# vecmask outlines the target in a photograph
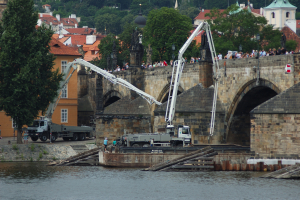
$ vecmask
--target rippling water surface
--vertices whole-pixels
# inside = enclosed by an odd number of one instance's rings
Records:
[[[0,162],[0,199],[68,199],[156,199],[238,199],[300,199],[300,180],[283,180],[267,179],[257,178],[264,173],[254,172],[181,172],[177,173],[173,172],[145,172],[138,169],[126,169],[95,167],[47,167],[45,163],[8,163]]]

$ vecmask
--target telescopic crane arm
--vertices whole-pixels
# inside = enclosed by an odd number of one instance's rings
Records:
[[[76,59],[72,62],[69,62],[66,67],[63,77],[63,81],[60,82],[60,88],[57,92],[58,96],[54,99],[54,101],[50,103],[46,112],[45,116],[51,121],[52,115],[60,99],[60,93],[63,87],[68,84],[69,81],[72,75],[77,68],[78,63],[79,64],[89,68],[93,71],[100,74],[105,78],[112,82],[114,84],[119,84],[127,88],[136,92],[150,104],[154,103],[161,106],[161,102],[158,102],[155,98],[139,89],[134,86],[130,83],[120,78],[118,78],[114,75],[90,63],[82,59]],[[70,72],[73,67],[73,69],[71,73],[67,78],[67,76]]]
[[[168,101],[166,111],[165,120],[167,123],[167,131],[170,132],[174,131],[174,125],[172,124],[174,117],[175,113],[175,109],[177,97],[178,88],[182,73],[184,66],[185,60],[183,57],[183,55],[195,37],[204,30],[206,31],[209,45],[211,52],[212,59],[213,63],[213,66],[214,78],[216,73],[216,68],[220,68],[215,66],[219,64],[215,61],[216,54],[214,46],[210,29],[209,24],[206,22],[202,22],[195,30],[184,44],[179,51],[178,56],[178,60],[175,61],[174,64],[171,81],[170,85]],[[176,67],[176,74],[174,74],[174,71]]]

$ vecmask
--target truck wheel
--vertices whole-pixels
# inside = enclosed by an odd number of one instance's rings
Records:
[[[140,145],[136,143],[131,146],[133,147],[140,147]]]
[[[77,141],[78,139],[78,134],[76,133],[74,133],[72,139],[73,141]]]
[[[57,139],[57,135],[56,134],[52,134],[51,138],[51,142],[53,142]]]
[[[85,140],[86,136],[85,138],[85,133],[80,133],[79,136],[78,140],[79,139],[81,141]]]
[[[41,141],[45,142],[47,140],[47,136],[46,133],[43,133],[40,138]]]
[[[69,138],[67,137],[63,137],[64,142],[65,141],[69,141]]]
[[[32,141],[37,141],[38,139],[38,137],[36,136],[32,137],[31,138]]]
[[[143,147],[150,147],[150,144],[143,144]]]

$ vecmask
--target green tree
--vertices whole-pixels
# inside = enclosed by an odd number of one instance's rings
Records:
[[[230,7],[222,12],[218,9],[212,9],[210,13],[205,14],[210,17],[209,23],[210,23],[214,41],[215,46],[217,53],[226,54],[228,50],[238,50],[241,44],[244,52],[248,51],[249,52],[253,49],[257,49],[257,41],[255,41],[255,36],[259,33],[261,34],[260,47],[263,42],[266,43],[272,41],[273,37],[278,32],[274,33],[271,26],[267,26],[267,20],[263,17],[256,17],[251,13],[246,10],[243,10],[239,12],[236,12],[238,8],[235,4]],[[260,30],[263,29],[263,31]]]
[[[49,44],[53,32],[43,26],[36,29],[35,27],[39,15],[34,10],[33,0],[12,0],[8,1],[7,8],[3,13],[2,22],[0,28],[0,110],[2,110],[9,116],[13,118],[18,130],[17,139],[17,143],[22,143],[22,134],[21,132],[23,125],[31,124],[38,115],[40,111],[45,111],[49,103],[57,95],[57,91],[59,87],[59,82],[62,77],[57,70],[53,72],[54,56],[49,53]]]
[[[149,0],[132,0],[132,2],[130,6],[130,13],[134,15],[138,15],[140,10],[140,6],[141,8],[142,14],[144,15],[148,15],[148,13],[153,9],[152,4],[149,3]],[[141,3],[141,7],[140,5]]]
[[[101,58],[101,59],[93,63],[95,64],[101,68],[104,69],[111,69],[111,66],[109,62],[109,65],[107,61],[108,57],[111,61],[111,55],[113,46],[113,42],[115,42],[117,55],[117,64],[121,65],[122,63],[122,58],[120,58],[120,50],[121,52],[120,43],[118,39],[117,40],[114,34],[108,34],[107,37],[103,38],[101,41],[101,42],[98,47],[99,49],[99,54]],[[115,67],[114,66],[112,70],[114,70]]]
[[[289,40],[287,41],[286,42],[286,50],[290,52],[291,51],[295,51],[296,48],[298,44],[295,40]]]
[[[174,43],[176,47],[175,56],[177,56],[179,49],[186,41],[190,34],[190,30],[192,30],[192,25],[190,22],[190,18],[184,15],[180,15],[179,11],[172,9],[174,8],[169,8],[163,7],[163,8],[151,11],[148,16],[146,25],[144,29],[144,34],[145,38],[142,45],[146,46],[150,44],[153,50],[152,55],[152,60],[155,61],[166,60],[170,60],[173,52],[171,48],[173,43]]]
[[[109,33],[118,34],[121,32],[120,23],[120,19],[117,15],[113,14],[105,13],[107,14],[100,15],[95,18],[95,23],[97,31],[100,32],[104,33],[106,27],[106,33]]]
[[[200,10],[198,8],[192,7],[188,7],[187,9],[181,10],[180,11],[181,14],[188,16],[192,20],[199,14]]]

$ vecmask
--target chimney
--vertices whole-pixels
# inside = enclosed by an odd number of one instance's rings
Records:
[[[251,2],[250,4],[251,8],[253,8],[253,4]]]
[[[204,12],[204,9],[202,9],[202,12]]]
[[[53,12],[48,13],[52,16],[53,16]]]
[[[260,15],[263,15],[263,8],[260,8]]]
[[[77,28],[77,24],[75,24],[75,28]]]
[[[240,4],[240,8],[243,8],[241,9],[245,8],[245,4]]]
[[[71,14],[71,18],[75,18],[76,20],[76,14]]]
[[[86,44],[89,45],[94,44],[94,43],[96,40],[96,35],[87,35],[86,38]]]
[[[60,14],[56,14],[56,17],[59,22],[60,20]]]
[[[43,15],[44,14],[40,13],[40,17],[43,17]]]

